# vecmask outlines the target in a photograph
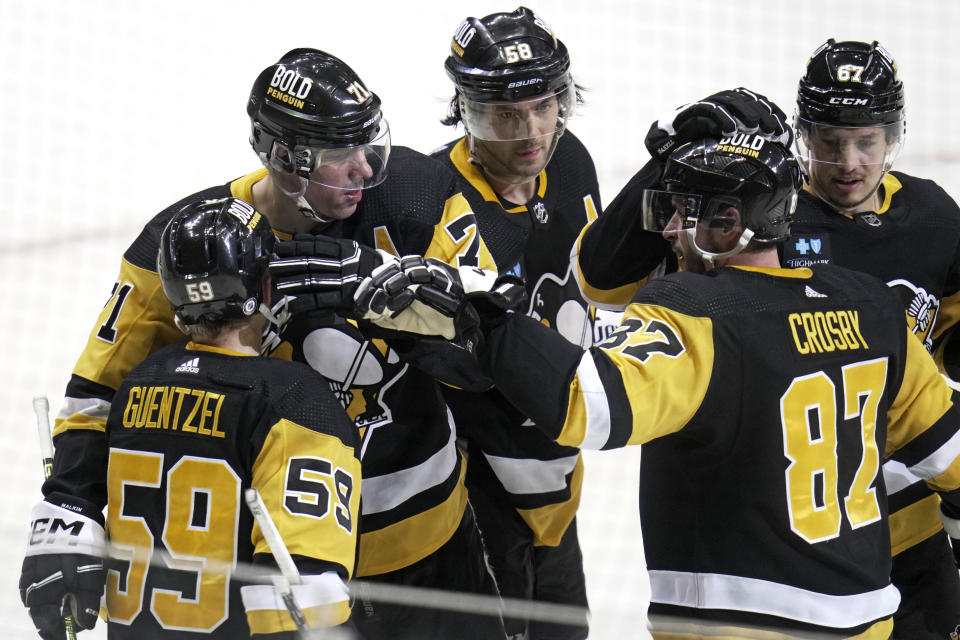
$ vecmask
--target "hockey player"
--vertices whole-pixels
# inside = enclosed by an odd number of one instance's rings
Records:
[[[662,190],[645,190],[642,217],[664,223],[668,242],[683,255],[684,271],[654,279],[639,290],[619,328],[606,342],[585,352],[521,314],[506,314],[484,297],[461,307],[452,324],[482,330],[465,342],[478,345],[480,361],[502,392],[552,438],[565,445],[605,449],[645,443],[640,482],[640,515],[651,586],[650,618],[654,637],[888,638],[900,595],[890,580],[889,528],[884,477],[879,470],[885,456],[898,461],[942,495],[943,522],[953,531],[960,530],[960,406],[932,359],[905,320],[896,293],[875,277],[830,265],[781,269],[776,244],[785,239],[801,176],[788,148],[751,134],[733,142],[703,141],[677,146],[665,165]]]
[[[797,146],[807,185],[800,195],[790,239],[782,245],[782,264],[794,267],[826,262],[863,271],[882,278],[899,296],[910,326],[929,350],[934,348],[942,369],[956,377],[960,359],[950,338],[960,311],[960,213],[955,202],[934,182],[889,170],[905,138],[904,93],[892,56],[876,43],[827,41],[812,54],[799,85],[796,120]],[[946,638],[960,626],[960,579],[937,512],[938,497],[894,460],[883,466],[889,490],[894,582],[902,592],[902,605],[895,618],[895,638]],[[609,206],[604,217],[583,232],[578,263],[586,294],[597,302],[623,305],[643,270],[631,271],[632,254],[622,249],[608,250],[609,243],[659,250],[656,239],[638,229],[640,225],[629,209]],[[675,118],[702,127],[704,117],[717,118],[721,108],[734,112],[733,94],[725,92],[682,110]],[[652,127],[645,143],[656,159],[658,149],[690,137],[666,117]],[[659,164],[652,162],[621,194],[626,201],[639,202],[643,188],[658,179]],[[706,110],[702,103],[712,101],[717,108]]]
[[[297,251],[343,266],[337,281],[352,282],[381,262],[384,254],[421,253],[465,267],[475,265],[478,277],[495,269],[453,175],[434,160],[404,147],[391,147],[389,129],[378,98],[344,61],[316,49],[294,49],[257,75],[246,107],[251,123],[250,142],[264,167],[235,180],[194,193],[158,214],[125,253],[118,281],[74,370],[55,429],[55,438],[72,431],[102,432],[113,395],[122,378],[150,352],[183,339],[160,289],[154,262],[160,232],[173,213],[192,201],[231,196],[244,200],[262,213],[282,240],[312,231],[326,234],[278,244],[278,251],[289,267],[274,281],[289,285],[296,280]],[[455,445],[455,431],[434,379],[397,352],[405,345],[372,339],[329,311],[297,314],[281,342],[273,332],[267,345],[273,355],[305,362],[326,377],[361,435],[362,472],[367,490],[358,523],[359,540],[356,576],[402,584],[495,595],[496,589],[483,561],[481,541],[467,506],[463,461]],[[394,607],[361,599],[353,609],[356,624],[366,638],[450,636],[499,639],[505,633],[499,618],[460,615],[424,608]],[[326,289],[314,296],[298,295],[298,308],[335,305],[340,292]],[[359,247],[357,241],[385,252]]]
[[[270,300],[268,264],[276,240],[266,219],[242,199],[225,198],[191,203],[173,215],[162,234],[157,265],[160,284],[190,342],[171,344],[152,354],[123,380],[115,395],[104,432],[74,429],[59,435],[53,473],[43,486],[44,500],[33,509],[31,533],[20,585],[23,600],[43,638],[64,637],[59,605],[66,593],[76,597],[75,624],[84,630],[94,627],[104,586],[110,638],[295,638],[295,624],[273,584],[239,584],[226,568],[241,562],[272,565],[271,551],[242,499],[245,488],[257,488],[297,566],[303,582],[293,587],[293,596],[310,627],[344,623],[349,617],[349,595],[345,584],[354,571],[361,486],[358,435],[323,378],[306,365],[258,356]],[[111,561],[103,572],[104,528],[114,548],[123,550],[124,559]],[[150,560],[150,548],[169,553],[164,563]]]
[[[837,42],[830,38],[813,53],[799,84],[795,125],[798,153],[806,179],[789,241],[783,245],[783,262],[787,267],[827,262],[867,272],[884,280],[898,295],[912,330],[929,350],[940,345],[939,357],[948,374],[958,375],[960,361],[942,337],[954,329],[960,310],[960,208],[936,183],[890,169],[905,139],[904,91],[892,56],[876,42]],[[883,466],[888,490],[894,581],[902,593],[902,604],[895,618],[894,637],[908,640],[946,638],[960,626],[960,581],[949,543],[938,516],[938,496],[896,459]]]
[[[453,35],[445,69],[456,88],[445,124],[464,126],[464,135],[431,154],[455,170],[500,273],[514,274],[526,282],[530,304],[526,313],[555,329],[576,345],[589,346],[604,327],[582,298],[570,271],[568,253],[581,228],[599,213],[601,204],[594,163],[583,144],[566,128],[580,95],[571,75],[569,53],[542,18],[523,6],[514,11],[466,18]],[[587,607],[586,589],[575,519],[583,476],[582,458],[575,448],[557,446],[537,430],[493,389],[482,396],[453,390],[446,395],[468,451],[467,485],[501,595]],[[588,628],[506,619],[508,636],[517,639],[586,638]]]

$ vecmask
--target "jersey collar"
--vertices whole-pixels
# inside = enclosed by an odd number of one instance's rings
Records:
[[[509,213],[519,213],[527,211],[526,205],[518,205],[503,202],[489,184],[480,168],[470,160],[470,155],[466,137],[459,140],[450,152],[449,156],[454,166],[458,171],[481,195],[487,201],[497,203]],[[547,186],[546,168],[539,173],[536,194],[540,199],[544,198]]]

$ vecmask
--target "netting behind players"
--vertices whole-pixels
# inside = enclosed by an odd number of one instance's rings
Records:
[[[516,8],[503,2],[381,1],[371,3],[208,1],[149,2],[0,0],[0,132],[4,238],[0,255],[0,296],[4,301],[1,333],[4,337],[0,485],[3,489],[0,541],[6,551],[0,572],[0,618],[7,638],[35,637],[15,593],[29,509],[38,498],[42,474],[30,406],[31,396],[47,393],[56,412],[70,371],[96,315],[109,293],[124,249],[149,217],[174,200],[199,188],[224,182],[258,167],[247,143],[248,122],[243,108],[251,82],[260,69],[294,46],[315,46],[344,57],[382,98],[395,142],[426,152],[457,134],[439,125],[451,88],[441,68],[452,32],[463,17]],[[960,102],[960,87],[952,66],[960,57],[960,46],[951,30],[960,17],[960,5],[950,0],[916,3],[816,0],[800,3],[768,0],[640,2],[625,0],[546,0],[532,5],[570,48],[576,79],[588,89],[587,103],[570,126],[593,153],[605,202],[647,158],[641,141],[650,121],[670,108],[720,89],[742,85],[761,91],[791,113],[795,89],[808,55],[827,37],[881,41],[896,57],[906,86],[908,134],[897,168],[936,180],[955,196],[960,193],[954,106]],[[638,450],[588,454],[580,527],[592,611],[592,638],[642,637],[647,593],[636,508]],[[87,637],[106,637],[102,628]]]

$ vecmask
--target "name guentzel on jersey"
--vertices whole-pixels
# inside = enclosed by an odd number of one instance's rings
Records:
[[[225,395],[192,388],[163,386],[135,386],[130,388],[122,422],[124,428],[136,428],[159,429],[192,433],[224,439],[225,434],[220,427],[219,418]]]
[[[791,313],[786,317],[797,351],[803,355],[849,350],[867,349],[868,345],[861,333],[859,323],[859,312],[855,310],[831,310],[825,311]]]

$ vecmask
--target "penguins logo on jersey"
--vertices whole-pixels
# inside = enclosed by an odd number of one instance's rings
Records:
[[[565,338],[572,343],[586,348],[599,341],[594,334],[593,319],[588,311],[587,305],[581,300],[579,290],[569,267],[562,280],[552,273],[544,273],[534,287],[530,296],[530,304],[527,315],[556,330]]]
[[[331,388],[359,430],[362,439],[361,458],[375,429],[393,422],[392,410],[382,401],[382,394],[406,372],[407,365],[401,361],[398,355],[381,340],[359,340],[352,334],[335,327],[323,327],[311,331],[303,342],[303,354],[307,363],[330,381]]]
[[[932,335],[940,308],[940,299],[920,287],[916,286],[908,280],[902,279],[890,280],[887,285],[897,291],[904,303],[907,311],[908,326],[921,340],[928,350],[932,349]]]

